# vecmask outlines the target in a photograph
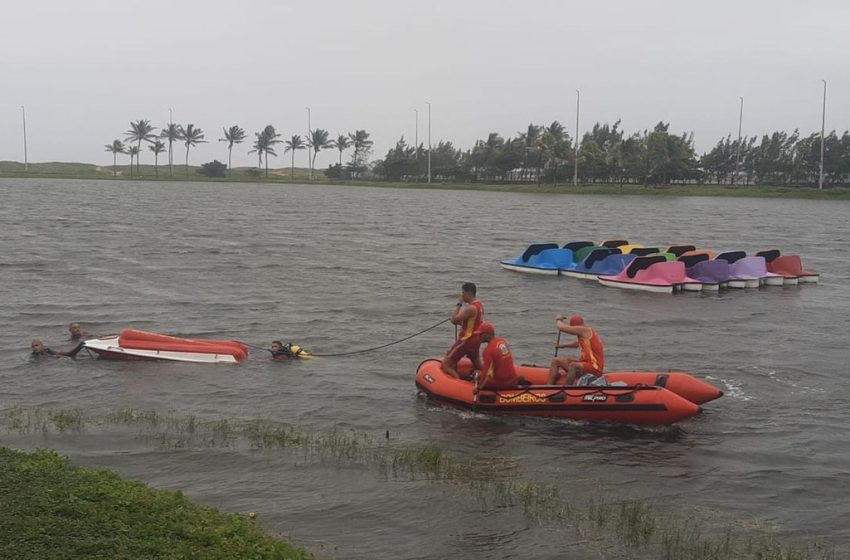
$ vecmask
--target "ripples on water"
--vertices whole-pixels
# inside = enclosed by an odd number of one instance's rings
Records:
[[[846,334],[850,326],[849,267],[845,258],[850,242],[846,227],[848,203],[783,200],[569,196],[264,185],[0,180],[2,244],[0,263],[0,373],[2,404],[103,410],[131,407],[218,418],[266,418],[321,429],[337,426],[381,435],[388,429],[394,441],[435,442],[466,453],[515,457],[529,478],[653,499],[674,508],[703,507],[733,519],[775,523],[788,533],[850,547],[846,415]],[[416,397],[412,374],[420,360],[441,354],[450,343],[451,328],[441,328],[389,349],[363,355],[290,364],[270,363],[260,351],[240,367],[82,361],[27,362],[28,342],[36,337],[63,348],[67,322],[80,320],[91,333],[112,333],[128,326],[186,336],[233,338],[264,346],[273,338],[289,339],[317,352],[338,352],[373,346],[412,334],[448,316],[463,281],[476,281],[487,311],[521,362],[546,363],[552,351],[554,314],[579,312],[603,334],[609,369],[678,369],[703,375],[726,391],[726,397],[705,406],[706,413],[673,429],[657,430],[592,426],[566,421],[480,417],[427,404]],[[558,557],[578,546],[571,534],[553,539],[514,508],[485,510],[447,488],[421,481],[387,481],[368,470],[310,463],[274,452],[231,449],[162,451],[117,438],[77,436],[50,441],[84,463],[111,466],[160,486],[185,489],[190,495],[234,511],[258,510],[269,529],[290,533],[323,556],[345,558]],[[675,296],[623,292],[572,279],[531,277],[499,269],[498,260],[518,254],[531,241],[623,238],[646,244],[693,243],[718,250],[775,248],[803,254],[805,265],[823,273],[820,286]],[[17,439],[21,445],[43,445],[40,440]]]

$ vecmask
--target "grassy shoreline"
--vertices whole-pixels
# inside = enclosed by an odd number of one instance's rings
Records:
[[[0,409],[0,431],[24,434],[94,434],[126,429],[138,440],[160,449],[195,449],[246,448],[293,454],[302,462],[334,463],[339,467],[369,468],[390,481],[423,480],[447,486],[453,495],[461,491],[483,511],[514,507],[523,512],[531,524],[548,527],[558,535],[576,535],[592,551],[620,551],[620,557],[707,560],[734,558],[742,560],[836,560],[841,556],[828,545],[817,541],[801,542],[767,519],[730,517],[718,512],[671,504],[663,500],[634,500],[617,492],[612,495],[596,485],[586,495],[563,495],[560,488],[549,483],[525,478],[515,458],[494,455],[474,456],[457,453],[433,443],[391,441],[388,437],[335,429],[323,433],[266,420],[214,419],[137,409],[119,409],[97,413],[75,409],[15,407]],[[0,490],[5,485],[0,462]]]
[[[214,508],[192,503],[179,492],[151,489],[139,481],[127,480],[108,470],[77,467],[55,452],[43,450],[27,453],[0,446],[0,551],[0,557],[21,559],[66,558],[108,559],[133,558],[258,559],[303,560],[314,558],[308,552],[266,535],[248,516],[222,513]]]
[[[141,165],[141,177],[130,176],[126,166],[119,166],[119,176],[113,177],[111,166],[99,166],[91,164],[63,163],[44,163],[30,164],[30,170],[25,172],[22,164],[15,162],[0,162],[0,178],[144,181],[181,181],[223,183],[310,184],[317,186],[338,186],[446,190],[463,190],[542,194],[677,196],[774,198],[833,200],[850,200],[850,187],[832,187],[821,190],[812,187],[762,186],[740,186],[705,184],[681,185],[596,184],[592,183],[575,186],[571,184],[507,184],[422,182],[344,181],[327,179],[321,170],[315,171],[314,179],[310,181],[308,170],[297,167],[291,177],[290,168],[270,169],[268,178],[256,175],[256,168],[234,168],[232,176],[221,178],[209,178],[196,173],[198,167],[190,166],[188,177],[183,165],[175,166],[173,178],[168,175],[168,167],[160,165],[158,177],[153,165]]]

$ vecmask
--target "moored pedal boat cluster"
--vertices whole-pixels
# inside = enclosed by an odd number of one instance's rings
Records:
[[[529,246],[518,258],[501,260],[501,267],[519,272],[566,276],[597,281],[604,286],[661,293],[715,291],[725,288],[758,288],[764,286],[795,286],[801,283],[818,283],[819,273],[804,269],[799,255],[782,255],[779,250],[773,249],[748,255],[743,251],[730,251],[718,253],[707,249],[698,249],[693,245],[673,245],[663,248],[631,244],[625,240],[608,240],[597,245],[589,241],[570,242],[561,247],[554,243],[536,243]]]

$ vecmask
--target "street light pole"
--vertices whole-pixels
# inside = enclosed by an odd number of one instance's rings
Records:
[[[311,147],[309,143],[311,134],[312,133],[311,126],[311,110],[308,106],[306,108],[308,120],[308,133],[307,137],[308,143],[308,157],[309,175],[309,179],[312,180],[313,176],[312,162],[311,151]]]
[[[431,130],[431,102],[425,102],[428,106],[428,160],[428,183],[431,184]]]
[[[822,190],[823,186],[824,170],[824,155],[825,133],[825,118],[826,96],[826,92],[827,84],[826,80],[821,80],[823,84],[822,128],[821,133],[820,160],[819,183],[818,190]]]
[[[740,152],[741,148],[742,124],[742,118],[744,101],[744,97],[739,97],[740,101],[739,123],[738,138],[736,153],[736,161],[735,176],[733,177],[732,184],[734,185],[736,180],[739,176]]]
[[[576,88],[576,118],[575,139],[574,162],[574,178],[573,182],[576,187],[578,183],[578,159],[579,141],[578,137],[579,133],[579,125],[580,103],[580,91]]]
[[[169,108],[169,124],[172,124],[173,122],[173,113],[172,108]]]
[[[418,109],[414,108],[415,116],[415,149],[416,159],[418,160],[419,151],[418,138]]]
[[[26,123],[25,106],[21,105],[22,112],[23,130],[24,153],[25,167],[25,171],[28,172],[28,166],[27,143]]]

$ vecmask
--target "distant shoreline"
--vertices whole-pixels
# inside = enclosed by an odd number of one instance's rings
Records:
[[[307,169],[296,167],[292,178],[289,168],[269,169],[269,178],[257,176],[257,168],[234,168],[232,177],[212,178],[201,175],[195,171],[200,168],[190,166],[187,177],[184,165],[174,166],[174,177],[168,176],[168,166],[159,165],[159,176],[155,175],[154,165],[141,165],[141,177],[128,176],[127,166],[119,166],[119,176],[112,176],[112,166],[100,166],[92,164],[60,163],[42,163],[30,164],[30,171],[23,171],[23,164],[15,162],[0,162],[0,178],[142,181],[209,182],[213,183],[310,184],[317,186],[337,186],[447,190],[464,190],[539,194],[682,196],[810,199],[823,200],[850,200],[850,187],[831,187],[820,190],[813,187],[748,185],[684,184],[650,185],[634,184],[612,184],[592,183],[575,185],[569,184],[551,184],[507,183],[500,184],[433,182],[390,182],[370,180],[354,181],[340,181],[328,179],[321,171],[314,171],[314,177],[311,182]]]

